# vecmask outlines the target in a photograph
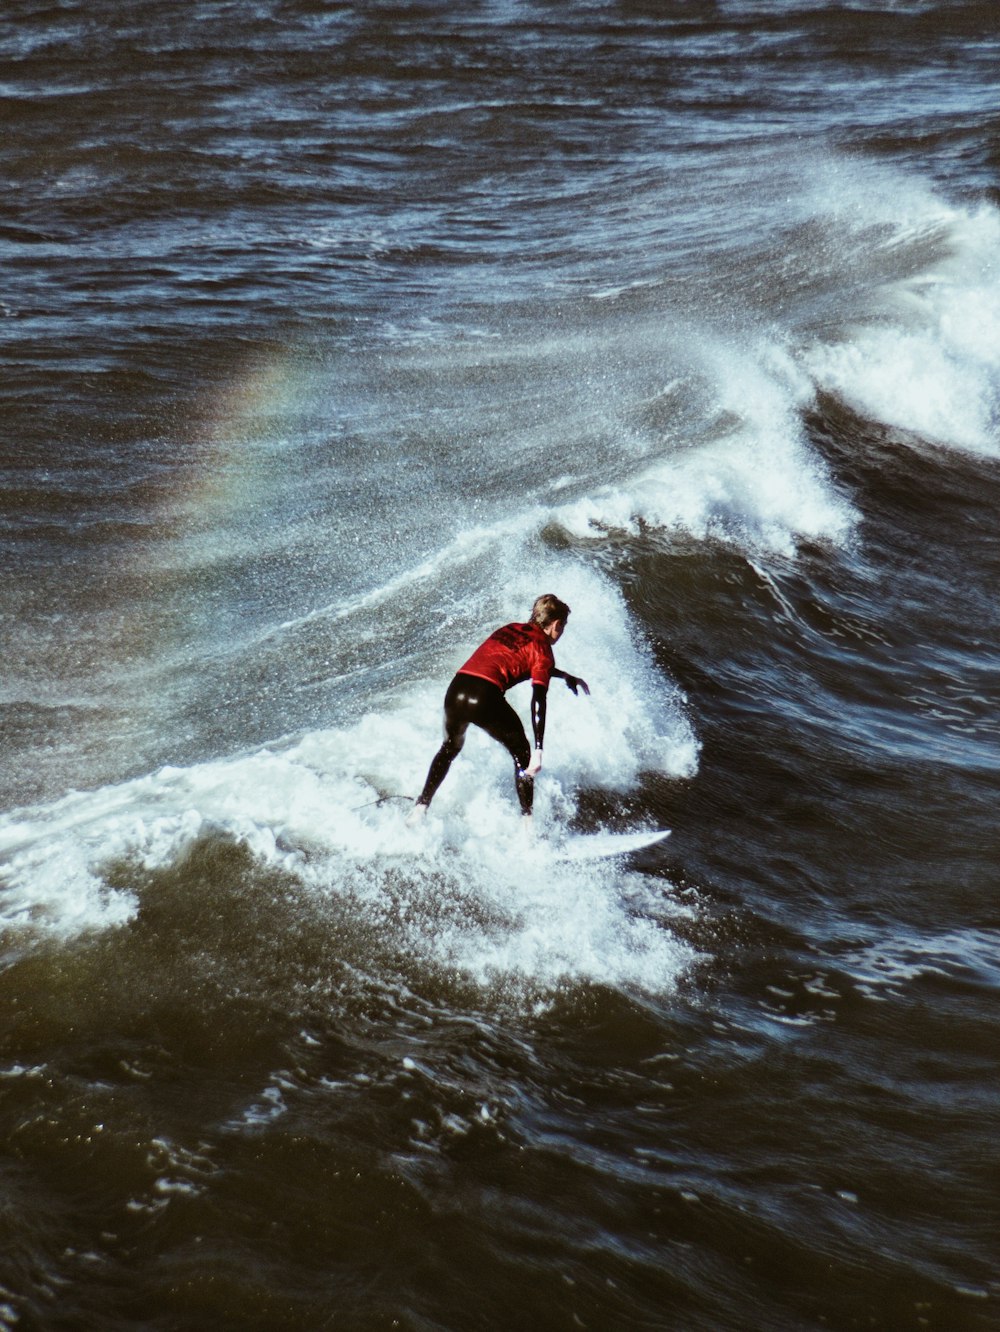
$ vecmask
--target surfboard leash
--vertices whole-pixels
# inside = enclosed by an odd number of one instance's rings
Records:
[[[352,812],[374,806],[379,806],[390,801],[397,800],[401,800],[414,802],[416,797],[405,795],[386,795],[374,800],[352,808]]]

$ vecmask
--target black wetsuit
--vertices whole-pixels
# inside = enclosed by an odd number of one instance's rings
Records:
[[[444,709],[445,740],[432,762],[418,803],[428,805],[447,774],[451,764],[463,747],[468,726],[474,723],[506,747],[514,762],[516,789],[523,814],[531,814],[533,804],[534,780],[525,771],[531,759],[531,749],[520,719],[508,702],[499,686],[483,678],[459,672],[452,681],[445,696]],[[541,746],[544,730],[546,688],[537,685],[533,687],[532,716],[537,746]]]

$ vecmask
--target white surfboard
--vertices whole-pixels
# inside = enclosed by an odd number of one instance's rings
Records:
[[[561,859],[583,861],[624,855],[655,844],[663,840],[671,834],[668,828],[633,832],[617,832],[605,831],[587,834],[571,834],[555,853]]]

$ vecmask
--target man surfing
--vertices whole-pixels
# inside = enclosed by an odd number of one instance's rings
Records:
[[[412,824],[421,820],[464,742],[469,723],[477,725],[506,748],[514,761],[515,785],[523,817],[532,818],[534,779],[542,766],[548,684],[551,678],[562,678],[575,696],[580,688],[589,695],[587,682],[556,667],[552,648],[564,632],[571,608],[553,594],[546,594],[535,600],[529,622],[508,624],[496,630],[463,665],[450,684],[444,699],[444,741],[431,763],[424,787],[407,821]],[[504,696],[511,687],[528,679],[532,682],[531,716],[534,744],[532,753],[522,722]]]

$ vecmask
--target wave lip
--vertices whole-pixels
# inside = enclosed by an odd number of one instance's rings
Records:
[[[988,206],[967,212],[930,199],[912,226],[914,245],[944,227],[947,249],[913,275],[889,282],[870,295],[864,322],[846,327],[841,341],[808,348],[802,362],[819,387],[841,399],[857,413],[932,443],[990,457],[1000,456],[1000,275],[994,258],[1000,246],[1000,213]]]
[[[800,412],[811,399],[812,386],[785,351],[767,340],[752,352],[705,339],[702,367],[715,397],[714,409],[699,441],[672,450],[625,483],[601,488],[556,510],[558,521],[572,534],[585,538],[612,529],[637,534],[643,527],[682,532],[699,540],[721,540],[750,554],[775,553],[793,556],[801,539],[845,541],[854,524],[853,508],[833,487],[823,465],[805,441]]]

